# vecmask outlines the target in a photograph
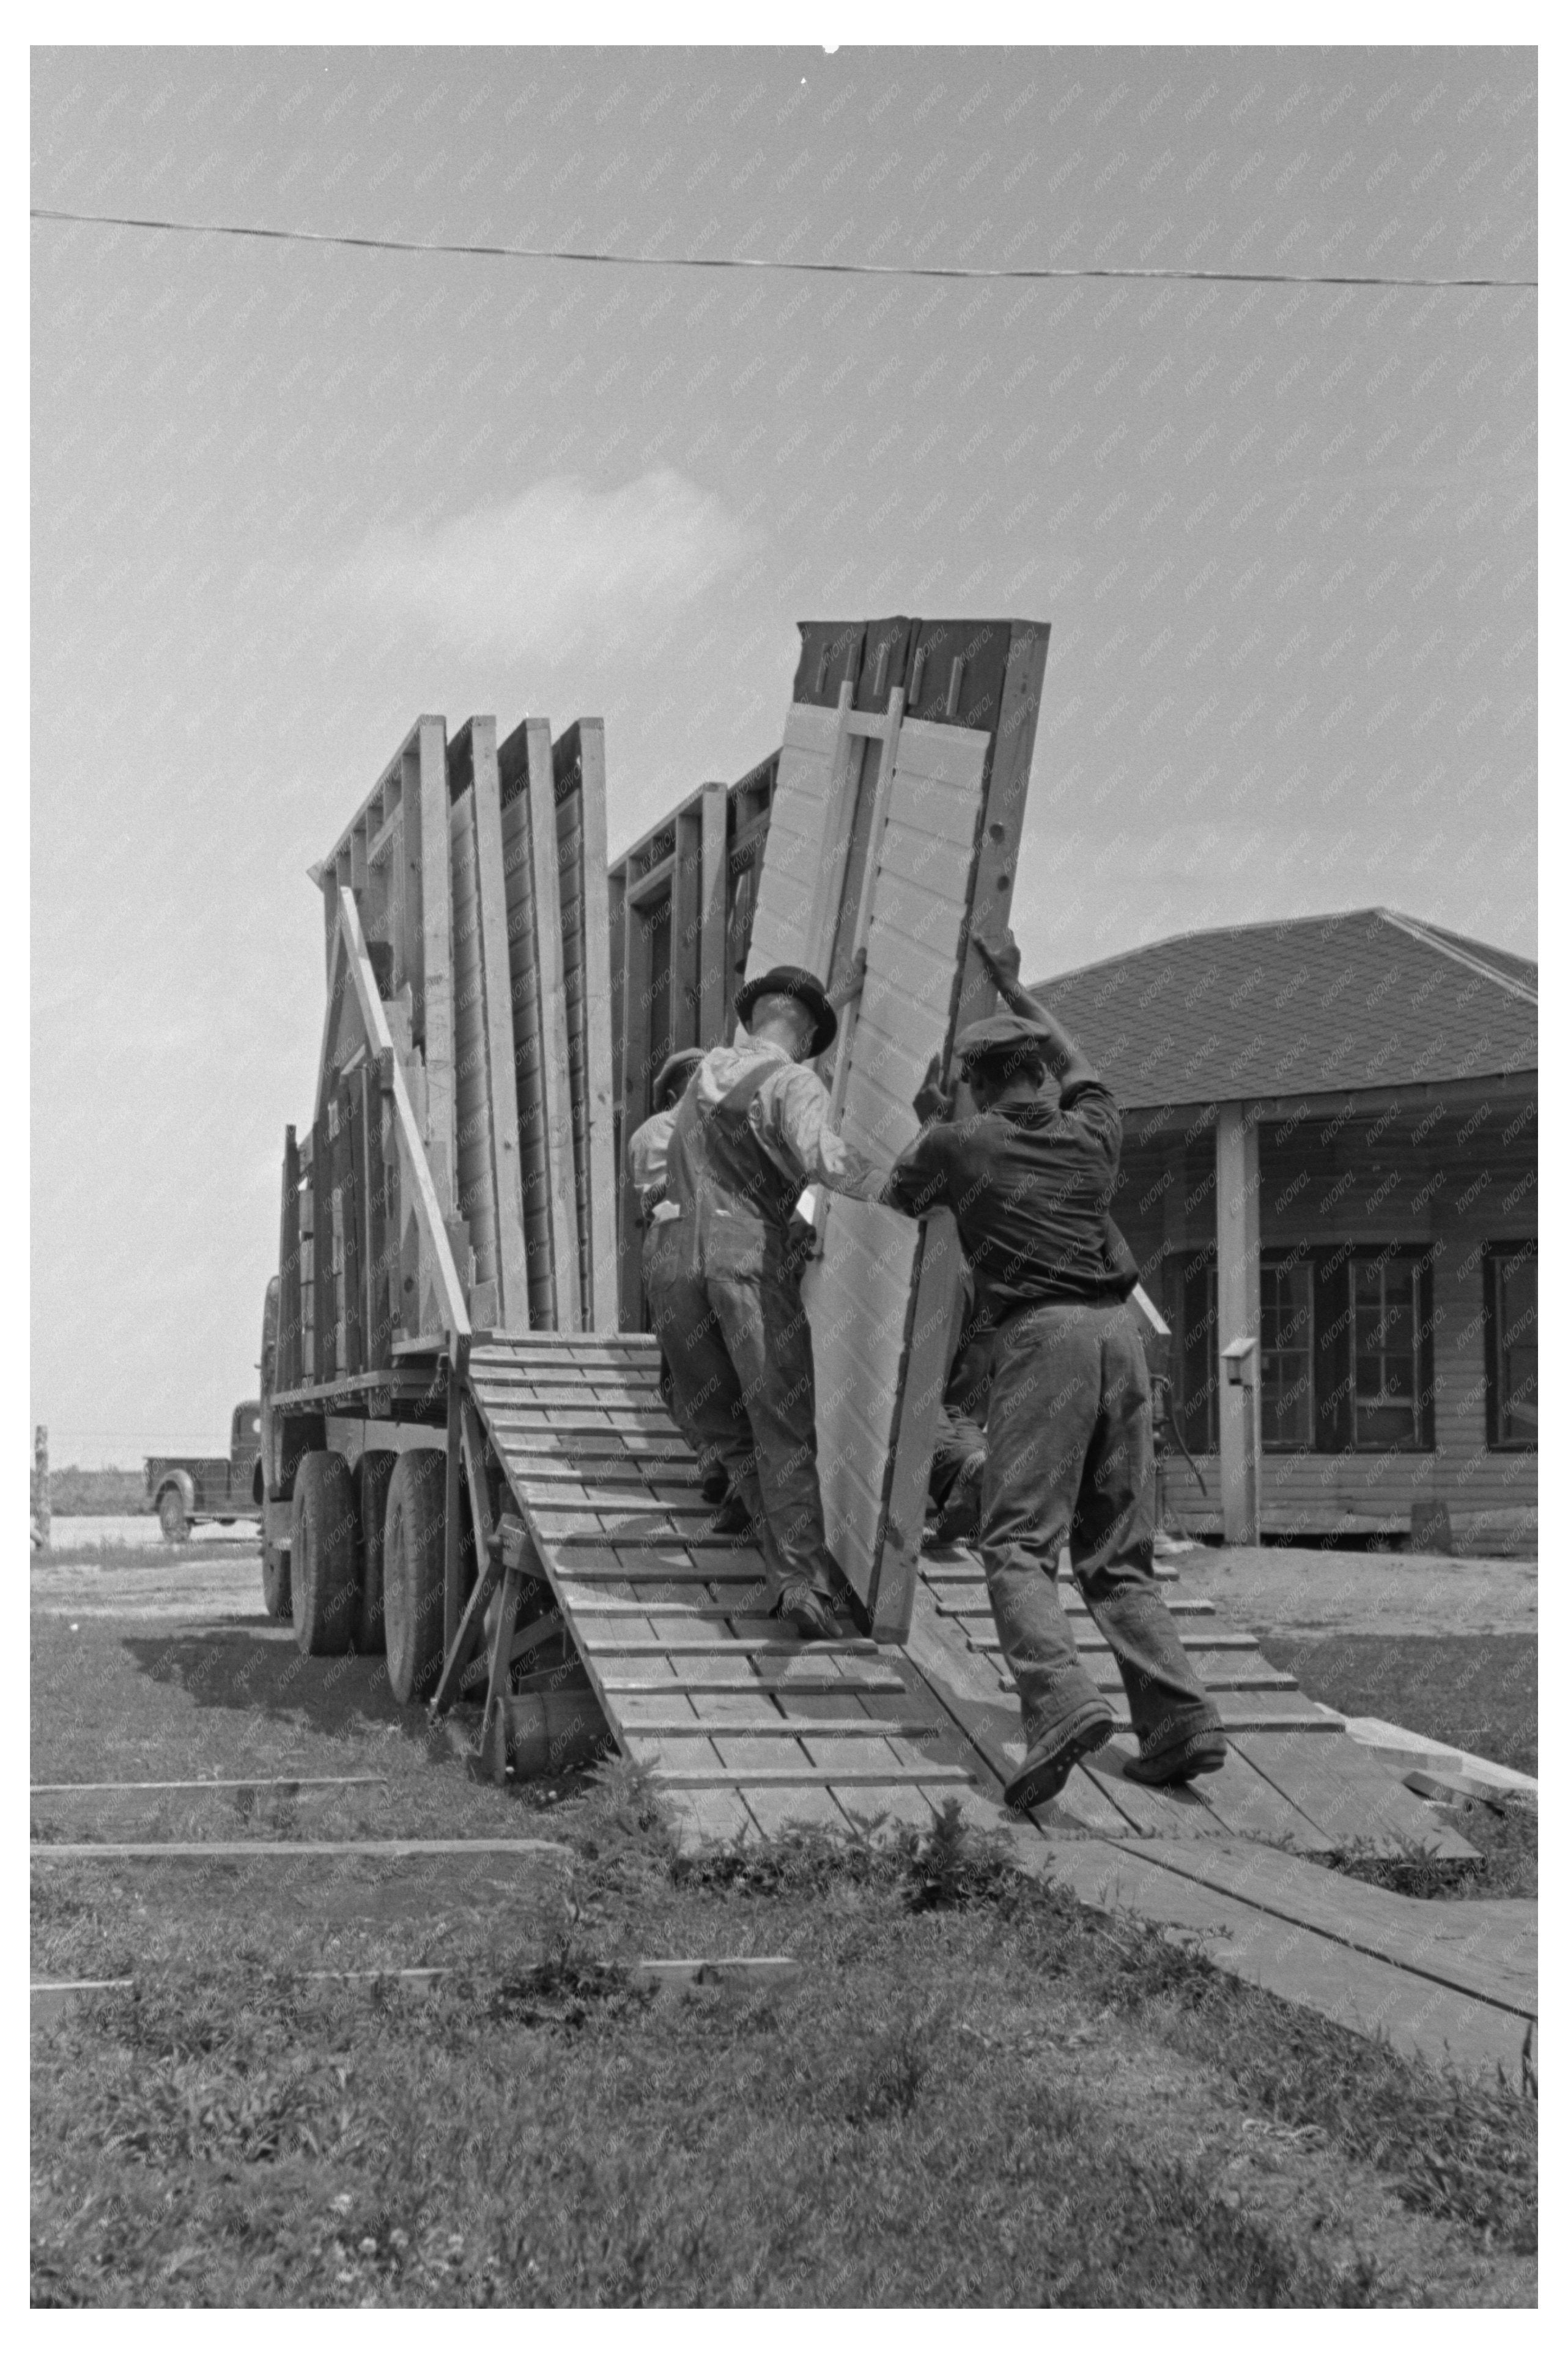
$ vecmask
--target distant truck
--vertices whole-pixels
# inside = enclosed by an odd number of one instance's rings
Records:
[[[228,1458],[150,1458],[145,1459],[145,1510],[156,1512],[164,1536],[170,1542],[182,1542],[197,1522],[215,1522],[227,1525],[261,1512],[264,1500],[261,1465],[260,1403],[253,1399],[236,1406],[231,1420],[230,1447]]]

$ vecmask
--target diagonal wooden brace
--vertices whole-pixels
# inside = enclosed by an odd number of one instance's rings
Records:
[[[505,1514],[497,1529],[492,1526],[483,1458],[483,1433],[471,1399],[463,1397],[461,1413],[461,1454],[466,1473],[479,1557],[478,1575],[451,1643],[448,1646],[441,1673],[429,1708],[433,1718],[446,1713],[457,1700],[466,1669],[478,1644],[485,1614],[503,1568],[506,1550],[514,1551],[520,1564],[525,1536],[522,1522]]]

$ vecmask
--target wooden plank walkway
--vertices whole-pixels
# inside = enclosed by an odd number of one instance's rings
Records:
[[[474,1345],[469,1375],[483,1426],[573,1642],[622,1753],[646,1766],[683,1840],[745,1839],[797,1822],[840,1829],[895,1821],[924,1827],[952,1798],[970,1821],[1005,1835],[1020,1865],[1105,1909],[1127,1909],[1180,1936],[1198,1932],[1217,1966],[1406,2051],[1517,2073],[1523,2034],[1535,2011],[1534,1905],[1420,1903],[1347,1879],[1315,1861],[1349,1844],[1469,1857],[1474,1852],[1264,1659],[1250,1638],[1220,1625],[1211,1606],[1172,1594],[1171,1606],[1218,1699],[1233,1747],[1224,1770],[1184,1789],[1146,1790],[1124,1778],[1129,1730],[1074,1774],[1060,1797],[1022,1820],[1002,1808],[1001,1786],[1021,1753],[1016,1701],[998,1654],[978,1562],[959,1548],[925,1557],[906,1644],[873,1643],[843,1618],[838,1640],[808,1646],[762,1611],[764,1568],[754,1546],[712,1537],[690,1454],[658,1396],[658,1344],[646,1335],[498,1336]],[[1064,1599],[1090,1670],[1126,1723],[1109,1654],[1069,1580]]]
[[[1271,1666],[1251,1636],[1223,1626],[1211,1603],[1168,1593],[1167,1603],[1224,1722],[1232,1750],[1224,1768],[1183,1790],[1150,1791],[1125,1779],[1122,1768],[1137,1752],[1122,1688],[1111,1652],[1071,1578],[1064,1575],[1060,1590],[1080,1654],[1118,1722],[1118,1737],[1079,1769],[1043,1819],[1054,1827],[1084,1829],[1108,1836],[1256,1838],[1286,1843],[1303,1854],[1322,1853],[1357,1841],[1372,1852],[1398,1856],[1414,1847],[1439,1858],[1470,1858],[1475,1850],[1350,1739],[1340,1719],[1305,1700],[1292,1678]],[[911,1638],[923,1668],[937,1661],[978,1713],[992,1764],[1001,1772],[1013,1770],[1022,1755],[1013,1687],[1001,1657],[980,1561],[963,1546],[926,1553]]]
[[[765,1572],[757,1548],[714,1536],[691,1457],[658,1395],[658,1343],[642,1334],[498,1339],[474,1347],[469,1373],[479,1412],[577,1651],[622,1753],[650,1770],[682,1835],[692,1841],[771,1833],[791,1820],[842,1829],[882,1820],[928,1826],[948,1797],[980,1804],[982,1767],[966,1738],[907,1670],[900,1653],[863,1638],[846,1617],[838,1641],[807,1644],[764,1611]]]

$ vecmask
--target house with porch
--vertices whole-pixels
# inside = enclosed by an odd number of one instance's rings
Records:
[[[1161,1469],[1167,1519],[1196,1534],[1406,1537],[1429,1549],[1534,1551],[1536,1524],[1537,967],[1529,960],[1382,907],[1185,934],[1032,984],[1118,1093],[1125,1140],[1113,1210],[1171,1334],[1161,1345],[1170,1401]]]

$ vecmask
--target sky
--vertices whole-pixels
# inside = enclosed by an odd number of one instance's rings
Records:
[[[656,268],[412,254],[35,221],[32,227],[31,1395],[56,1462],[131,1462],[157,1448],[223,1449],[232,1403],[254,1391],[263,1288],[276,1260],[282,1129],[309,1118],[324,1005],[322,901],[308,878],[420,711],[606,721],[611,855],[706,779],[736,777],[779,744],[803,618],[1022,616],[1053,624],[1013,918],[1029,973],[1048,974],[1183,929],[1382,903],[1533,956],[1536,945],[1536,296],[1532,291],[853,276],[671,267],[670,257],[1527,279],[1536,273],[1536,59],[1526,50],[34,50],[31,183],[35,206],[358,235],[658,256]]]

